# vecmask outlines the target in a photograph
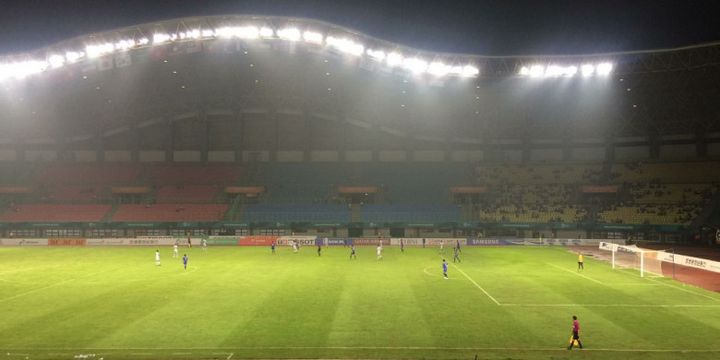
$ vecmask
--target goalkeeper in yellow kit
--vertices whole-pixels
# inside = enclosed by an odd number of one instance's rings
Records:
[[[579,251],[578,254],[578,271],[580,271],[584,270],[584,260],[583,256]]]

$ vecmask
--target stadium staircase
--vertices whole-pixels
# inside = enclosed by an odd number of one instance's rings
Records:
[[[120,204],[118,203],[113,203],[111,208],[103,217],[101,221],[104,222],[110,222],[112,218],[118,210],[120,206]]]
[[[362,214],[361,205],[359,204],[352,204],[350,205],[351,217],[351,221],[354,222],[362,222]]]
[[[240,218],[238,217],[241,207],[240,195],[236,195],[233,199],[229,208],[228,211],[225,216],[225,220],[228,221],[238,220]]]

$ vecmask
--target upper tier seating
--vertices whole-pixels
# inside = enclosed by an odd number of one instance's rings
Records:
[[[9,222],[33,222],[56,221],[79,222],[96,222],[101,221],[105,214],[111,209],[111,205],[79,204],[75,205],[55,204],[23,204],[19,205],[11,206],[0,214],[0,221]]]
[[[362,219],[366,222],[407,222],[411,223],[428,222],[436,223],[445,222],[456,222],[460,220],[460,211],[457,205],[422,205],[400,204],[369,204],[362,207]]]
[[[40,172],[37,181],[43,184],[102,184],[106,185],[113,184],[126,184],[135,181],[140,173],[140,167],[135,165],[127,164],[97,164],[93,165],[85,164],[52,164]]]
[[[126,204],[120,206],[112,218],[113,221],[146,221],[150,222],[171,221],[219,221],[223,219],[225,214],[228,209],[228,205],[224,204],[156,204],[148,205]]]
[[[156,193],[156,201],[159,203],[203,203],[212,202],[218,193],[220,188],[215,185],[168,185],[159,188]]]
[[[332,204],[288,204],[284,205],[268,204],[254,204],[246,207],[243,219],[251,222],[321,222],[346,223],[351,221],[351,213],[346,205]]]
[[[158,185],[181,184],[179,185],[196,184],[200,185],[219,184],[231,184],[236,182],[239,178],[240,172],[240,168],[236,166],[224,165],[154,165],[146,168],[145,174],[148,180],[151,184]]]

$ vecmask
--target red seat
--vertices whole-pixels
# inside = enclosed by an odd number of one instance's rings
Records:
[[[144,205],[128,204],[126,205],[121,205],[113,217],[112,221],[151,221],[155,222],[164,221],[215,221],[222,220],[229,206],[225,204],[162,204]]]
[[[0,221],[11,222],[29,222],[52,221],[75,222],[94,222],[101,221],[105,214],[111,209],[111,205],[82,204],[76,205],[54,204],[22,204],[11,207],[0,213]]]

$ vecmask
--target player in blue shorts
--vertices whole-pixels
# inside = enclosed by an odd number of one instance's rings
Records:
[[[443,259],[442,266],[443,271],[443,275],[445,279],[448,279],[448,273],[447,275],[448,268],[448,264],[445,259]]]
[[[184,255],[182,259],[185,271],[187,269],[188,261],[189,260],[187,254],[184,254]]]

